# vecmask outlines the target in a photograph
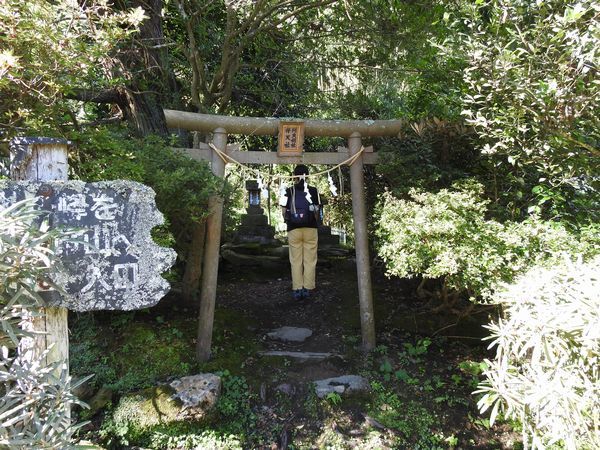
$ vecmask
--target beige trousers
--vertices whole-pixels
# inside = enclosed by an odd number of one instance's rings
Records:
[[[302,288],[313,289],[316,287],[315,276],[317,260],[318,240],[318,230],[315,228],[298,228],[288,232],[289,258],[291,264],[292,282],[292,289],[297,290]]]

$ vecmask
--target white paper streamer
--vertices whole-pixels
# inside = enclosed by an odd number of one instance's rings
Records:
[[[261,191],[261,196],[263,199],[267,199],[268,197],[268,191],[267,187],[263,182],[262,177],[261,179],[260,174],[257,178],[258,189]]]
[[[283,207],[287,206],[287,201],[288,199],[286,193],[286,186],[282,183],[279,188],[279,205]]]
[[[333,197],[337,197],[337,188],[335,185],[330,173],[328,173],[328,178],[329,186],[331,193]]]
[[[312,197],[310,193],[308,184],[305,178],[305,176],[304,174],[302,178],[304,182],[304,191],[306,199],[310,206],[313,202],[312,201]]]

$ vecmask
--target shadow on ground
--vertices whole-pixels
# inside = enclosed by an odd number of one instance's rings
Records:
[[[290,279],[286,274],[252,273],[222,269],[219,280],[213,339],[213,357],[208,363],[198,364],[194,360],[197,307],[183,304],[174,294],[150,310],[132,313],[107,312],[73,316],[72,370],[76,374],[96,373],[96,387],[107,386],[114,391],[113,406],[122,394],[188,374],[211,371],[224,374],[224,394],[218,417],[210,424],[186,425],[168,433],[198,435],[209,429],[221,436],[234,436],[243,448],[317,448],[498,449],[519,448],[517,436],[506,422],[491,428],[486,418],[478,414],[472,392],[480,380],[483,358],[487,356],[479,341],[482,334],[481,322],[485,322],[490,311],[483,309],[470,319],[428,314],[422,301],[413,297],[415,285],[407,281],[387,279],[375,270],[373,276],[378,347],[368,354],[362,352],[355,265],[352,261],[341,260],[319,269],[317,289],[309,299],[298,301],[292,300]],[[116,439],[109,408],[98,413],[86,431],[88,437],[111,448],[125,448],[129,445],[145,445],[151,448],[177,448],[149,435]],[[371,386],[370,392],[353,395],[329,395],[321,399],[316,396],[313,383],[321,379],[353,374],[363,376]],[[266,337],[269,332],[284,326],[307,328],[313,332],[304,342],[283,342]],[[324,353],[331,355],[319,360],[264,355],[268,351]]]

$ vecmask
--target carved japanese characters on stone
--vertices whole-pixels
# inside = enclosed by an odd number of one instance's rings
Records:
[[[49,213],[46,217],[51,227],[70,230],[69,237],[56,243],[57,263],[50,278],[65,292],[61,296],[56,292],[48,292],[46,297],[51,305],[63,306],[75,311],[100,310],[131,310],[153,306],[169,291],[169,284],[160,276],[174,264],[175,252],[154,243],[150,235],[152,228],[164,222],[163,215],[156,209],[153,189],[132,181],[115,181],[91,183],[76,181],[60,182],[0,181],[0,210],[26,198],[36,197],[36,206]]]

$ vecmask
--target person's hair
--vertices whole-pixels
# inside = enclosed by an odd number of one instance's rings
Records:
[[[297,165],[294,170],[294,175],[296,176],[307,175],[309,174],[309,170],[307,166],[302,164],[298,165]]]

